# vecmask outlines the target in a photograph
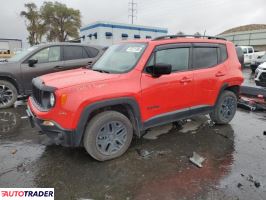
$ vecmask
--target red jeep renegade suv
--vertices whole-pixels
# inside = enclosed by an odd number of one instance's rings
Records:
[[[134,133],[138,136],[149,128],[200,114],[210,114],[210,118],[217,124],[228,124],[235,115],[239,88],[243,80],[241,68],[234,45],[230,42],[223,39],[212,37],[197,38],[185,36],[165,36],[150,40],[129,41],[111,46],[91,69],[80,69],[46,75],[33,79],[33,95],[29,98],[27,111],[32,122],[43,132],[55,139],[58,144],[74,147],[83,146],[92,157],[100,161],[112,159],[122,155],[129,147]]]

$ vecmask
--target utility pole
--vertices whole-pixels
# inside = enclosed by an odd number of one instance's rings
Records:
[[[134,0],[130,0],[129,5],[129,16],[131,19],[131,23],[134,24],[134,18],[138,17],[136,16],[137,12],[137,4],[138,3],[134,2]]]

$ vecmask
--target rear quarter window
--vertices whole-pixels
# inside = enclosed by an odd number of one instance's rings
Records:
[[[206,68],[214,66],[218,64],[218,47],[194,47],[193,50],[193,68]]]
[[[97,56],[99,54],[99,50],[95,48],[91,47],[85,47],[88,54],[89,59],[90,58],[93,58]]]
[[[220,45],[220,62],[223,62],[227,60],[228,56],[226,45]]]

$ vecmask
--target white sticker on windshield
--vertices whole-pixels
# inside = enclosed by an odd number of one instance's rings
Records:
[[[142,48],[143,47],[129,47],[129,49],[128,47],[126,51],[128,52],[132,52],[137,53],[141,52]]]

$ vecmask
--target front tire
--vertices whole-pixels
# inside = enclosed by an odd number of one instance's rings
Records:
[[[237,98],[236,94],[230,91],[224,91],[221,95],[212,113],[210,113],[210,117],[212,121],[213,121],[217,124],[228,124],[233,118],[236,112],[237,108]]]
[[[7,108],[11,107],[15,102],[17,99],[18,94],[16,89],[14,85],[8,81],[0,80],[0,109]]]
[[[125,152],[129,147],[132,140],[133,134],[133,128],[131,123],[129,119],[124,115],[118,112],[114,111],[106,111],[101,113],[100,113],[93,117],[88,124],[85,131],[85,135],[83,140],[85,148],[90,155],[94,158],[99,161],[103,161],[113,159],[118,157],[125,153]]]

